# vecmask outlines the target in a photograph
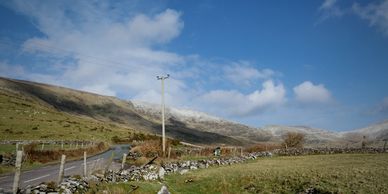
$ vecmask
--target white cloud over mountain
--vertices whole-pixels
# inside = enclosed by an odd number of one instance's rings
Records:
[[[262,79],[269,79],[276,74],[275,73],[274,71],[270,69],[265,69],[259,70],[251,66],[250,66],[249,62],[243,61],[239,62],[241,63],[235,63],[229,66],[226,66],[224,69],[225,78],[231,81],[236,84],[241,84],[246,86],[250,86],[251,85],[256,81]]]
[[[315,85],[311,82],[310,81],[306,81],[294,87],[293,89],[295,96],[296,100],[302,103],[327,103],[331,101],[332,99],[330,91],[328,89],[327,90],[323,84],[319,84]]]
[[[262,85],[262,90],[256,90],[249,94],[244,94],[238,91],[234,90],[214,90],[209,92],[205,94],[201,97],[201,101],[204,103],[214,107],[219,110],[223,110],[226,114],[230,115],[239,116],[251,115],[264,110],[269,107],[278,106],[282,105],[286,100],[286,91],[282,83],[276,84],[271,80],[266,80]]]

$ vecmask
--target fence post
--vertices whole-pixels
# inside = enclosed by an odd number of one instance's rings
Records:
[[[44,143],[42,143],[41,150],[42,152],[44,149]]]
[[[13,192],[14,194],[18,193],[18,191],[20,183],[20,174],[21,166],[23,151],[17,151],[16,161],[15,166],[15,173],[13,185]]]
[[[61,147],[62,151],[64,148],[64,142],[62,140]]]
[[[84,166],[83,173],[85,178],[87,175],[87,164],[86,160],[87,158],[87,154],[85,150],[84,153]]]
[[[240,151],[240,156],[243,156],[243,148],[241,146]]]
[[[66,156],[67,155],[62,155],[61,160],[59,173],[58,178],[58,183],[59,185],[62,181],[64,176],[64,167]]]
[[[17,141],[16,146],[16,153],[19,149],[19,143]]]
[[[78,149],[78,143],[77,141],[75,148],[76,149]]]
[[[124,167],[126,160],[127,154],[124,153],[123,156],[122,160],[121,169],[124,169]]]
[[[170,159],[171,153],[171,147],[169,147],[168,152],[168,159]]]

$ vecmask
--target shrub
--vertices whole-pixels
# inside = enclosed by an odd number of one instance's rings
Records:
[[[161,141],[159,140],[150,140],[142,143],[142,144],[135,147],[130,151],[135,152],[137,152],[141,154],[143,156],[147,157],[151,157],[158,156],[156,155],[162,156]]]
[[[283,139],[284,139],[282,146],[286,148],[290,147],[297,148],[302,148],[305,140],[305,135],[301,133],[291,132],[290,132],[286,134]]]

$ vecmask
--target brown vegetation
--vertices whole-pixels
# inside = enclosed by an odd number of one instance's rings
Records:
[[[38,144],[34,143],[27,145],[24,147],[27,158],[30,162],[38,162],[45,163],[53,161],[58,161],[63,153],[65,156],[66,154],[67,158],[74,158],[83,156],[84,151],[85,151],[90,155],[92,155],[103,151],[107,149],[109,147],[105,143],[101,142],[96,145],[97,146],[90,147],[71,150],[37,150],[37,148]]]
[[[244,149],[244,151],[250,153],[255,152],[270,151],[276,149],[278,149],[282,147],[280,144],[270,143],[260,143],[253,145]]]
[[[282,144],[283,147],[286,148],[291,148],[289,147],[296,148],[302,148],[304,144],[305,139],[305,135],[301,133],[291,132],[288,133],[283,137],[284,141]]]

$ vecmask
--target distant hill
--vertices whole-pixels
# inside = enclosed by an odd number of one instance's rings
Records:
[[[360,142],[365,141],[370,144],[373,145],[381,145],[383,141],[387,141],[388,139],[388,121],[383,122],[371,125],[367,127],[350,131],[340,133],[342,139],[343,139],[347,142],[353,143],[356,144]]]
[[[284,135],[285,135],[290,132],[299,133],[305,134],[306,143],[309,144],[324,144],[328,143],[339,142],[341,139],[339,134],[338,133],[325,130],[321,129],[317,129],[309,127],[303,126],[286,126],[274,125],[270,125],[268,126],[262,127],[261,129],[270,133],[272,137],[271,140],[276,142],[277,141],[281,141]]]
[[[143,102],[122,100],[114,97],[100,95],[51,85],[5,78],[0,78],[0,139],[85,139],[89,140],[96,139],[110,140],[113,136],[125,137],[134,132],[140,132],[161,135],[160,105]],[[306,145],[330,145],[359,144],[362,140],[363,136],[367,136],[369,142],[377,142],[387,138],[388,130],[388,122],[378,124],[362,129],[346,132],[333,132],[321,129],[316,129],[304,126],[288,126],[272,125],[256,128],[230,121],[201,112],[185,109],[179,109],[171,107],[166,107],[166,133],[169,137],[196,144],[233,145],[247,145],[262,142],[281,142],[284,135],[289,132],[298,132],[306,135]]]

